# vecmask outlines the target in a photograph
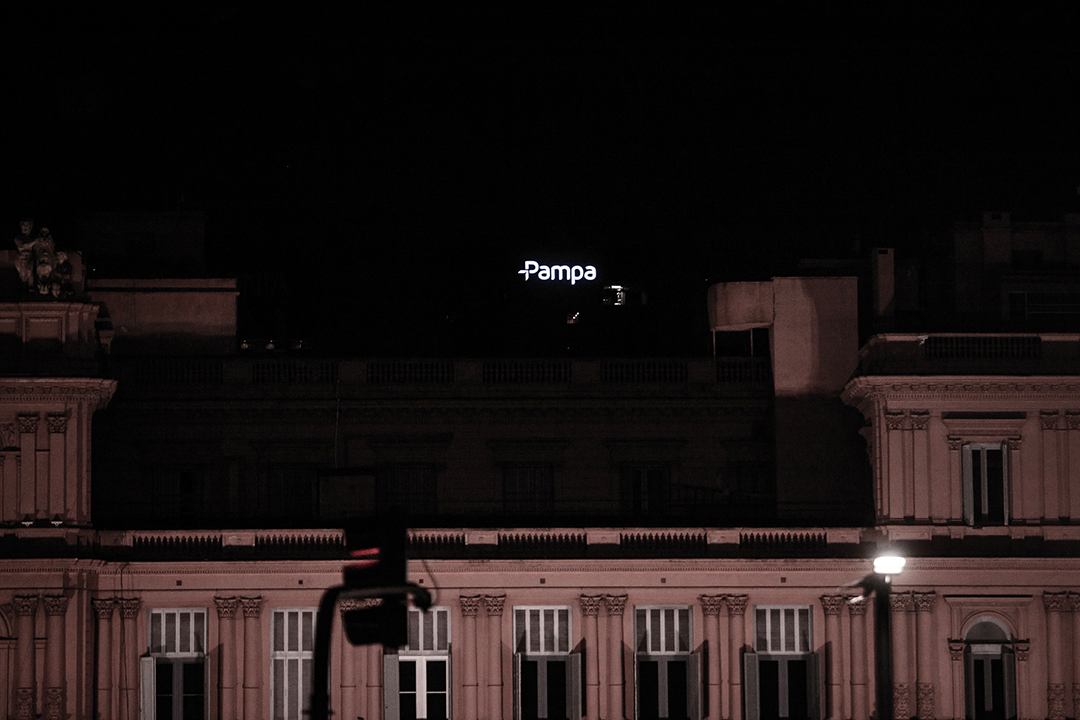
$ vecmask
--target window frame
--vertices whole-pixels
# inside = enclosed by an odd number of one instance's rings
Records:
[[[311,688],[303,688],[303,662],[308,659],[312,664],[310,677],[314,678],[314,641],[317,624],[317,607],[277,607],[272,609],[269,644],[270,676],[270,720],[277,720],[276,711],[279,690],[285,692],[281,702],[282,712],[281,718],[285,720],[304,720]],[[299,676],[295,680],[299,685],[298,715],[294,717],[289,714],[289,704],[292,698],[290,689],[294,689],[289,670],[289,660],[297,660]],[[288,614],[294,612],[299,613],[297,640],[298,650],[288,650],[289,643],[288,632]],[[277,621],[279,616],[283,618],[282,639],[285,650],[275,650]],[[311,630],[310,650],[304,650],[304,624],[306,616],[310,616]],[[282,680],[285,687],[279,687],[275,665],[278,660],[283,662]]]
[[[1008,442],[1004,440],[996,442],[966,442],[961,445],[961,460],[963,511],[965,524],[971,527],[995,527],[1008,526],[1010,519],[1010,479],[1009,474],[1010,456]],[[988,523],[990,486],[1001,482],[1002,509],[1000,523],[996,519]],[[1001,460],[1001,478],[989,478],[989,464],[986,460],[987,451],[998,450],[1002,453]],[[981,515],[976,513],[975,502],[975,486],[974,457],[977,451],[981,459],[980,463],[979,494],[984,510]]]
[[[384,682],[384,720],[399,720],[401,707],[400,666],[403,661],[415,665],[415,690],[404,691],[415,695],[417,718],[426,718],[428,696],[434,692],[445,695],[446,716],[448,720],[453,715],[451,615],[449,606],[437,606],[424,613],[416,608],[409,608],[409,627],[416,620],[416,634],[419,647],[411,647],[412,633],[410,629],[410,644],[384,652],[383,658]],[[428,690],[429,681],[428,666],[435,662],[445,662],[444,690]],[[432,649],[424,649],[424,627],[428,622],[432,623]],[[445,645],[440,645],[438,627],[440,622],[445,623]]]
[[[209,640],[209,614],[206,608],[185,607],[181,608],[153,608],[147,614],[147,653],[140,658],[140,720],[157,720],[158,670],[160,666],[169,666],[171,670],[173,718],[183,717],[183,665],[200,665],[202,670],[202,708],[203,718],[210,718],[210,664],[207,660]],[[189,650],[182,651],[180,613],[190,613],[192,618],[189,629]],[[170,615],[176,615],[175,630],[176,650],[167,650],[169,645],[165,635],[168,624],[166,617]],[[153,646],[155,618],[160,618],[160,644],[157,649]],[[197,632],[195,617],[201,617],[201,639]],[[201,650],[197,649],[199,642],[201,640]]]
[[[787,711],[790,693],[788,684],[791,667],[796,663],[805,662],[807,689],[806,705],[811,717],[815,720],[825,717],[824,701],[825,693],[822,653],[814,651],[814,606],[805,604],[763,604],[754,606],[753,651],[743,654],[743,700],[746,711],[746,720],[759,720],[761,711],[761,688],[760,667],[762,662],[777,662],[778,707],[781,712]],[[787,624],[784,617],[790,612],[792,616],[793,650],[786,650]],[[773,611],[779,611],[779,628],[776,638],[778,647],[774,647],[772,629]],[[804,647],[801,642],[801,611],[804,611],[807,624]],[[760,629],[759,620],[763,612],[766,626]],[[759,641],[765,638],[766,648],[760,648]]]
[[[703,703],[702,691],[701,652],[694,652],[694,611],[691,605],[635,605],[634,610],[634,633],[633,644],[635,689],[634,693],[635,717],[652,717],[651,713],[643,713],[641,692],[644,685],[642,681],[642,663],[657,663],[657,717],[664,718],[670,710],[669,677],[670,664],[685,663],[686,685],[685,703],[687,714],[691,720],[701,720]],[[665,633],[670,618],[667,611],[671,611],[670,619],[675,620],[671,637],[674,647],[667,647]],[[658,611],[658,628],[653,627],[653,611]],[[653,643],[654,632],[659,642],[659,650]],[[641,628],[638,623],[645,618],[645,627]],[[685,616],[685,636],[681,630]]]
[[[581,720],[582,714],[581,690],[582,674],[581,655],[572,652],[574,647],[573,625],[573,608],[563,605],[522,605],[513,607],[512,623],[513,653],[513,712],[515,720],[523,718],[525,709],[524,684],[525,663],[536,663],[536,716],[542,720],[549,717],[548,698],[549,694],[548,671],[551,665],[557,663],[564,666],[566,708],[565,713],[570,720]],[[530,615],[537,612],[537,650],[533,650],[533,630]],[[554,647],[547,647],[546,638],[549,621],[553,626],[551,637]],[[560,632],[565,623],[565,633]],[[561,641],[565,637],[565,649]]]
[[[754,605],[754,651],[759,654],[772,655],[801,655],[812,654],[814,646],[813,625],[813,619],[814,611],[812,605]],[[793,628],[795,635],[794,650],[785,650],[786,624],[784,620],[786,612],[793,612]],[[770,632],[773,614],[769,611],[780,611],[780,626],[778,638],[780,647],[775,649],[772,645],[772,636]],[[808,627],[806,635],[806,648],[800,648],[800,611],[806,611],[806,618],[808,622]],[[757,643],[762,635],[758,628],[759,616],[763,611],[765,615],[766,623],[764,634],[768,647],[760,648]]]

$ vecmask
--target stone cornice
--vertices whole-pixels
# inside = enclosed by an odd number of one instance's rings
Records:
[[[117,384],[115,380],[99,378],[0,378],[0,404],[69,403],[90,404],[98,409],[104,408],[113,396]]]
[[[885,399],[915,401],[968,400],[1018,400],[1061,401],[1074,404],[1080,391],[1080,375],[1023,377],[1015,376],[918,376],[905,375],[901,376],[860,376],[850,381],[840,395],[845,403],[861,408],[868,403]]]

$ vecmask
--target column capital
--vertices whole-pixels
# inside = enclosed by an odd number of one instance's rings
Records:
[[[35,413],[36,414],[18,414],[17,419],[20,434],[32,434],[37,432],[39,420],[39,415]]]
[[[477,615],[479,608],[481,596],[479,595],[472,596],[459,596],[459,603],[462,615],[465,617],[474,617]]]
[[[45,610],[47,616],[62,616],[66,614],[67,607],[69,602],[69,598],[63,595],[48,595],[43,598]]]
[[[234,596],[225,597],[215,596],[213,599],[220,619],[231,619],[235,617],[236,610],[239,603],[238,599]]]
[[[138,613],[141,602],[140,598],[116,598],[116,602],[120,609],[122,619],[133,619],[137,618]]]
[[[912,410],[910,416],[913,430],[927,430],[930,416],[930,412],[927,410]]]
[[[1075,612],[1080,612],[1080,593],[1068,592],[1068,602],[1071,609]]]
[[[1029,659],[1030,649],[1030,642],[1026,641],[1021,641],[1019,642],[1014,642],[1014,651],[1016,655],[1016,659],[1019,661],[1026,661]]]
[[[1064,612],[1068,593],[1066,592],[1043,592],[1043,601],[1045,608],[1048,613],[1057,613]]]
[[[1072,412],[1067,412],[1065,417],[1068,429],[1071,430],[1080,430],[1080,413]]]
[[[593,617],[597,616],[601,605],[602,595],[588,595],[582,594],[580,597],[580,604],[583,615],[587,617]]]
[[[338,608],[341,615],[347,612],[361,609],[363,606],[360,599],[352,598],[347,598],[338,601]]]
[[[725,598],[729,616],[744,616],[748,604],[749,596],[745,594],[740,595],[730,595]]]
[[[933,590],[926,592],[912,592],[914,607],[916,612],[931,612],[936,600],[936,594]]]
[[[703,615],[708,616],[718,616],[720,611],[721,606],[724,602],[726,596],[720,595],[699,595],[702,607]]]
[[[107,620],[112,618],[116,605],[114,598],[91,598],[91,605],[96,615],[99,620]]]
[[[907,592],[893,593],[889,595],[890,608],[893,613],[911,612],[914,608],[914,602],[910,591]]]
[[[262,601],[262,596],[255,596],[253,597],[240,597],[239,600],[242,610],[244,618],[259,618],[261,613]]]
[[[962,438],[958,436],[951,436],[947,436],[947,443],[950,450],[960,450],[962,446]]]
[[[862,597],[857,599],[848,597],[846,603],[850,617],[860,617],[865,616],[866,610],[869,603],[866,597]]]
[[[888,430],[896,430],[903,429],[905,424],[906,411],[896,411],[894,412],[886,411],[885,414],[886,425]]]
[[[966,644],[961,640],[948,639],[948,644],[950,655],[952,661],[963,661]]]
[[[46,416],[46,422],[49,434],[62,434],[66,433],[68,419],[67,415],[61,414],[51,414]]]
[[[1022,444],[1022,437],[1011,437],[1006,440],[1008,446],[1010,450],[1015,451],[1019,450]]]
[[[503,614],[503,610],[506,598],[505,594],[499,594],[497,595],[485,595],[485,608],[488,616],[500,616]]]
[[[623,613],[627,599],[627,594],[615,595],[609,594],[605,596],[607,611],[609,616],[621,616]]]
[[[1058,410],[1044,410],[1039,412],[1042,430],[1052,430],[1057,429],[1058,421]]]
[[[31,616],[35,615],[40,601],[39,596],[14,596],[13,601],[14,610],[16,616]]]
[[[847,597],[842,595],[821,595],[820,599],[824,612],[825,616],[837,616],[841,615],[843,607],[847,602]]]

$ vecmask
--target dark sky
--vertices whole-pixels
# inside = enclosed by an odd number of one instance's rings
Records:
[[[289,300],[265,298],[276,331],[303,336],[302,319],[319,315],[325,332],[431,336],[459,318],[491,315],[494,329],[515,322],[497,306],[519,301],[516,271],[527,256],[596,263],[604,280],[648,287],[655,307],[667,296],[702,298],[708,282],[774,273],[791,257],[849,254],[856,240],[923,252],[915,238],[989,208],[1053,220],[1080,200],[1080,52],[1066,15],[913,15],[901,11],[855,16],[838,8],[795,18],[779,3],[741,14],[689,4],[644,11],[608,4],[390,4],[392,11],[329,3],[225,3],[113,9],[95,4],[53,6],[6,16],[3,69],[7,119],[0,204],[10,228],[27,211],[51,223],[60,244],[73,235],[80,213],[109,210],[200,210],[206,212],[213,273],[279,278]]]

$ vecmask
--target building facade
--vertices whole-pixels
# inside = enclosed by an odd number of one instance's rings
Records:
[[[0,565],[0,711],[10,718],[201,718],[283,720],[303,717],[313,673],[316,609],[324,589],[340,583],[343,560],[341,525],[404,507],[411,519],[408,578],[433,592],[431,612],[409,611],[409,644],[397,649],[349,646],[335,617],[330,674],[331,707],[339,717],[503,720],[540,718],[745,720],[874,717],[874,618],[853,587],[883,547],[906,554],[908,568],[892,580],[891,613],[894,717],[1066,719],[1080,711],[1080,335],[877,336],[858,351],[853,280],[780,278],[766,284],[718,286],[710,295],[716,331],[769,330],[769,358],[632,360],[336,360],[286,355],[154,354],[154,339],[198,332],[198,311],[142,334],[129,322],[123,346],[93,297],[80,301],[14,301],[0,305],[6,369],[0,380],[2,519]],[[212,340],[228,333],[219,320],[234,294],[226,283],[201,289]],[[124,308],[123,289],[111,282],[109,303]],[[346,599],[337,614],[363,601]]]

